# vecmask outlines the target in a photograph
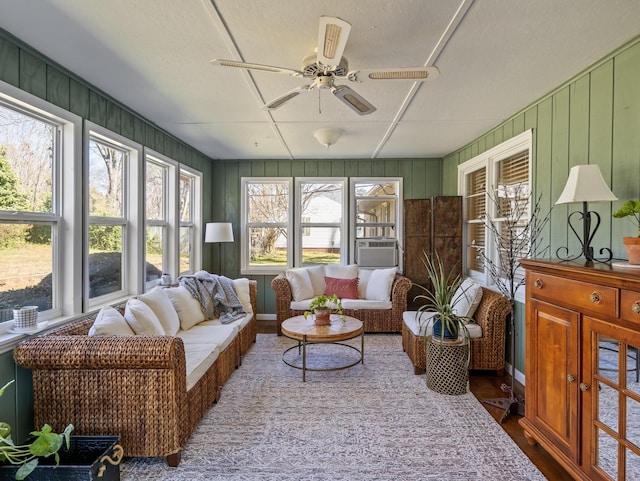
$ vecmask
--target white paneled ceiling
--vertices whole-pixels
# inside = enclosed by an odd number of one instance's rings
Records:
[[[401,158],[414,157],[440,157],[459,148],[550,91],[640,33],[640,0],[223,0],[0,0],[0,27],[170,133],[215,159]],[[362,68],[436,66],[440,76],[423,84],[406,81],[355,83],[340,79],[378,108],[376,112],[360,117],[325,90],[307,91],[273,112],[261,109],[263,104],[294,88],[309,83],[308,79],[261,71],[211,66],[210,59],[221,58],[300,70],[303,57],[313,54],[317,42],[319,16],[341,17],[352,25],[344,54],[351,70]],[[328,149],[317,142],[312,131],[326,126],[343,130],[343,137]]]

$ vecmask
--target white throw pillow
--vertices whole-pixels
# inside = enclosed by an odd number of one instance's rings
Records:
[[[308,273],[306,268],[293,268],[286,271],[285,275],[290,285],[294,302],[295,301],[299,301],[315,297],[314,296],[314,290]]]
[[[157,287],[137,298],[142,301],[150,307],[160,322],[164,330],[164,333],[170,336],[174,336],[180,328],[180,320],[176,310],[167,294],[165,293],[165,289],[161,287]]]
[[[366,291],[371,275],[373,271],[370,269],[359,269],[358,272],[359,281],[358,284],[358,295],[360,299],[366,299]]]
[[[316,266],[307,267],[306,269],[310,279],[312,287],[313,287],[314,297],[324,294],[326,286],[324,278],[325,276],[325,272],[324,265],[320,265]]]
[[[253,314],[251,302],[250,295],[249,279],[244,278],[233,279],[234,289],[242,305],[245,312],[249,314]]]
[[[377,269],[373,270],[367,284],[365,298],[368,300],[377,300],[386,301],[390,300],[392,285],[396,275],[397,270],[395,268],[381,269]]]
[[[179,287],[165,289],[165,291],[177,313],[180,321],[180,325],[183,330],[187,330],[199,323],[205,320],[200,303],[198,302],[184,286],[177,286]]]
[[[127,323],[137,335],[165,335],[165,333],[161,323],[150,307],[142,301],[137,299],[128,299],[125,309],[124,317]]]
[[[355,264],[345,265],[341,265],[329,264],[324,266],[325,268],[325,276],[334,278],[343,279],[353,279],[358,277],[358,266]]]
[[[122,314],[116,309],[112,307],[103,307],[96,316],[96,320],[89,330],[89,336],[102,335],[131,336],[135,335],[135,333],[127,323]]]
[[[463,282],[457,290],[452,300],[452,311],[456,316],[472,317],[481,301],[483,292],[480,284],[469,278],[465,278]]]

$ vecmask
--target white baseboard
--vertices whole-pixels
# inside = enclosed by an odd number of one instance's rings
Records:
[[[515,372],[515,380],[524,386],[525,384],[525,375],[521,371],[517,370]],[[505,371],[511,375],[513,372],[513,367],[511,364],[507,363],[506,363]]]
[[[257,314],[257,319],[258,321],[262,320],[269,321],[276,320],[276,314]]]

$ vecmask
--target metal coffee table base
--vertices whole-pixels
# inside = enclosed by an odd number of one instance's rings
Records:
[[[303,374],[303,382],[306,381],[306,371],[335,371],[349,368],[361,363],[364,364],[364,336],[362,333],[360,348],[347,344],[336,342],[329,343],[313,342],[309,342],[304,339],[297,344],[285,350],[282,357],[283,362],[289,366],[297,369],[301,369]],[[320,368],[312,367],[307,367],[307,346],[315,344],[328,344],[337,345],[352,349],[359,354],[359,358],[352,362],[343,365]],[[302,353],[302,365],[291,363],[286,358],[286,354],[294,349],[298,349],[298,354]]]

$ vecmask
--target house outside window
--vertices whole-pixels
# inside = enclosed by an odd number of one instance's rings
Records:
[[[466,274],[486,286],[491,287],[492,281],[480,250],[484,251],[496,267],[504,264],[500,261],[506,254],[501,246],[496,245],[496,236],[491,233],[482,218],[487,214],[503,238],[504,237],[505,215],[516,207],[526,214],[520,218],[523,229],[530,218],[531,206],[531,169],[530,165],[532,138],[532,134],[529,130],[469,160],[458,166],[458,193],[463,196],[464,235],[464,264]],[[517,299],[524,301],[524,292],[518,292]]]

